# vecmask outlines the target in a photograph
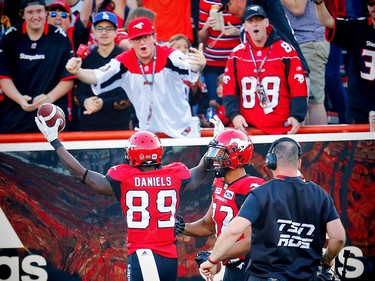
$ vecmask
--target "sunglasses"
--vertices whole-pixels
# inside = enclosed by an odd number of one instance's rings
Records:
[[[58,16],[58,14],[61,18],[65,19],[70,15],[66,12],[62,12],[52,11],[50,12],[49,13],[50,17],[54,18]]]
[[[375,1],[373,2],[368,2],[367,5],[371,7],[374,7],[375,5]]]

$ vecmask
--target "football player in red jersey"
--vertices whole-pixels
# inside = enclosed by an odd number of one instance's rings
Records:
[[[178,259],[175,232],[175,219],[180,200],[180,191],[195,188],[207,174],[203,159],[198,166],[190,170],[183,164],[178,161],[162,167],[161,163],[163,148],[159,139],[155,134],[145,131],[139,131],[132,135],[125,148],[125,158],[129,164],[121,164],[111,167],[106,175],[84,168],[64,147],[58,139],[58,128],[60,120],[56,122],[55,127],[48,127],[43,118],[35,117],[35,121],[40,130],[55,149],[58,156],[73,176],[94,191],[102,194],[116,196],[127,219],[128,232],[127,243],[128,264],[127,268],[128,280],[147,281],[177,281]]]
[[[176,233],[182,233],[186,235],[198,237],[207,237],[213,234],[220,235],[222,231],[227,225],[237,214],[242,204],[251,190],[265,182],[264,179],[252,176],[246,174],[245,168],[251,161],[252,154],[254,147],[249,137],[239,130],[233,129],[226,129],[215,136],[213,140],[209,143],[209,147],[206,156],[210,163],[210,169],[214,172],[215,178],[213,184],[213,192],[211,205],[204,217],[194,222],[188,223],[184,223],[183,218],[180,216],[176,222]],[[223,281],[245,280],[245,268],[249,258],[249,253],[251,238],[246,232],[238,240],[235,245],[226,254],[223,263],[226,267]]]
[[[224,76],[223,101],[227,115],[232,121],[235,127],[245,132],[245,128],[249,125],[256,127],[269,134],[292,134],[297,132],[306,115],[307,107],[307,89],[304,70],[296,51],[290,44],[280,39],[275,30],[270,24],[264,9],[257,5],[247,6],[244,12],[245,28],[248,41],[235,47],[229,58]]]

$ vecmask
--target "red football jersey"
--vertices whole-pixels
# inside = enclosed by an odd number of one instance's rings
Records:
[[[290,127],[285,127],[284,124],[290,116],[290,102],[293,97],[307,97],[307,87],[303,67],[296,51],[290,44],[278,39],[271,45],[261,48],[252,45],[252,58],[249,42],[238,45],[233,51],[228,61],[223,80],[223,96],[227,96],[231,95],[236,96],[240,99],[240,113],[245,119],[248,124],[258,128],[267,133],[274,134],[283,134],[290,130]],[[272,112],[266,113],[260,103],[259,97],[256,91],[258,85],[257,78],[258,74],[258,79],[270,101]],[[257,69],[264,63],[260,70]]]
[[[242,204],[251,190],[256,187],[266,182],[264,179],[247,175],[228,185],[224,183],[224,178],[216,178],[214,181],[214,191],[212,196],[213,206],[213,219],[216,224],[216,231],[218,237],[223,230],[229,223],[237,214]]]
[[[130,255],[138,249],[146,248],[151,250],[156,253],[169,258],[178,258],[177,249],[175,244],[176,238],[174,233],[175,219],[180,200],[180,190],[183,184],[190,179],[190,172],[184,164],[176,162],[153,171],[143,172],[136,168],[125,164],[118,165],[109,169],[107,175],[111,180],[112,188],[119,200],[122,209],[127,219],[128,233],[128,255]]]

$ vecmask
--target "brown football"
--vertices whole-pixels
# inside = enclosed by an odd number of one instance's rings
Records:
[[[48,127],[52,127],[57,123],[55,122],[59,119],[63,120],[59,126],[59,132],[60,132],[65,128],[66,122],[65,115],[62,109],[59,107],[53,104],[49,103],[45,103],[38,109],[37,114],[38,116],[42,116],[44,119]]]

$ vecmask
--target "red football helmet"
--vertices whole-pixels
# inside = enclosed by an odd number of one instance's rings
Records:
[[[129,165],[134,166],[143,166],[160,165],[162,157],[163,152],[163,148],[160,139],[154,134],[150,132],[144,131],[139,131],[132,135],[127,144],[125,148],[125,159],[129,160]]]
[[[242,132],[238,130],[234,129],[226,129],[220,133],[215,136],[213,140],[208,144],[209,148],[206,157],[210,162],[210,170],[218,171],[220,170],[225,171],[229,168],[230,169],[234,169],[245,166],[250,164],[252,155],[254,148],[252,142],[248,136]]]

